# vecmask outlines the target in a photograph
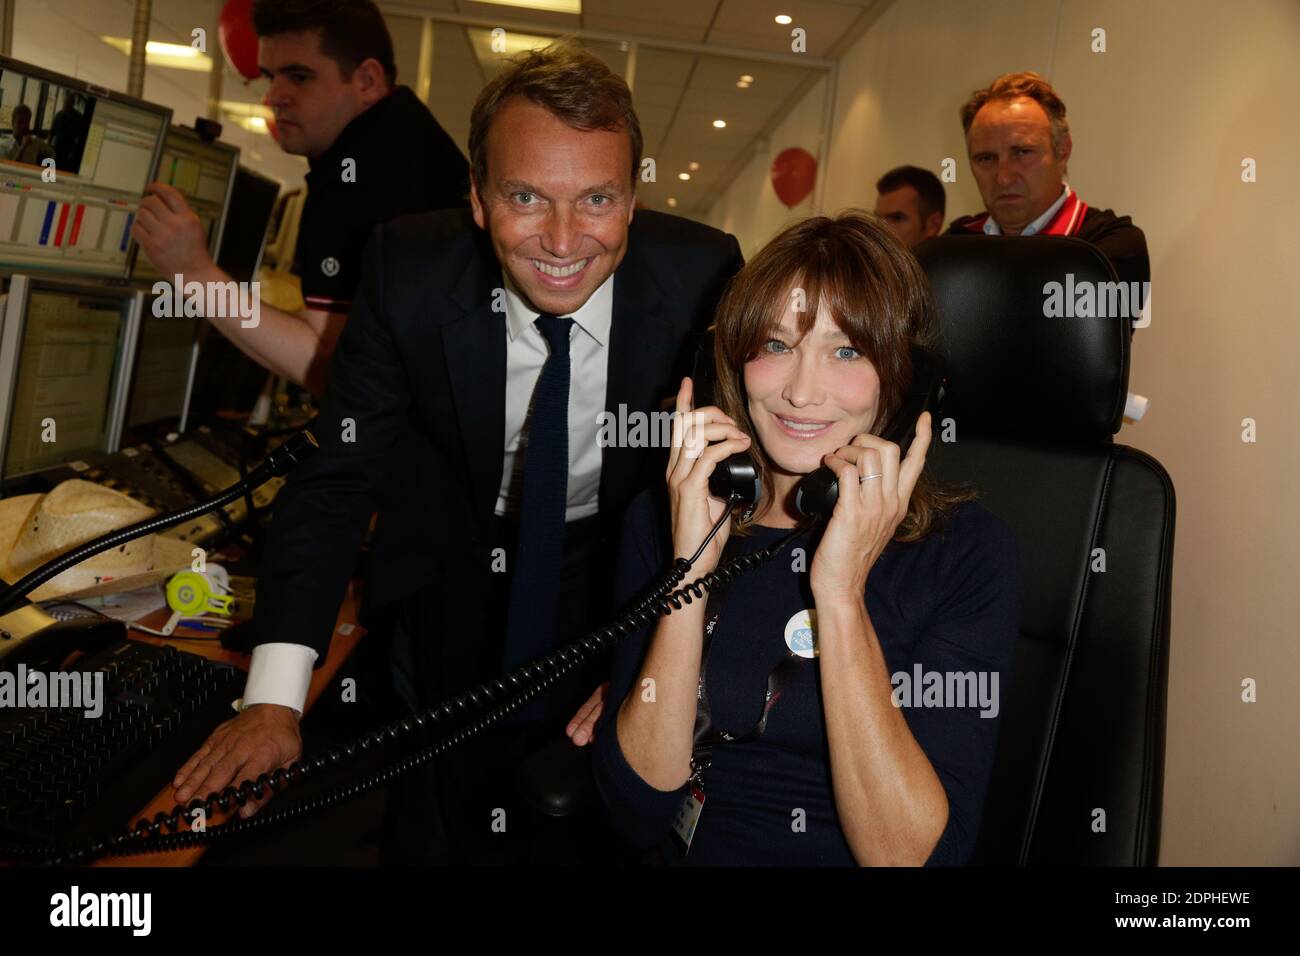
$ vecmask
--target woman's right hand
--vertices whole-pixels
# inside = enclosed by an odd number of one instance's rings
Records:
[[[727,509],[727,502],[709,495],[708,480],[718,463],[730,456],[748,450],[751,441],[732,419],[715,406],[693,410],[693,381],[688,377],[683,379],[677,395],[670,453],[666,475],[672,512],[673,543],[676,556],[687,558],[693,555],[714,525]],[[717,565],[729,534],[729,523],[724,525],[692,567],[691,580],[712,571]]]

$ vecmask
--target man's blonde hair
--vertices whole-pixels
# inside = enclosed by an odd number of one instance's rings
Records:
[[[1043,77],[1033,71],[1023,71],[1003,74],[986,88],[976,91],[960,111],[964,132],[968,134],[976,114],[988,102],[1026,97],[1040,104],[1050,120],[1052,149],[1055,155],[1061,157],[1069,132],[1065,104]]]
[[[582,130],[626,130],[631,140],[632,165],[629,174],[634,188],[643,148],[643,140],[631,93],[625,81],[596,56],[565,37],[542,49],[523,52],[509,59],[505,68],[483,88],[472,110],[468,145],[471,165],[477,187],[482,190],[487,176],[486,140],[492,120],[503,102],[513,96],[522,96],[545,108],[572,128]]]

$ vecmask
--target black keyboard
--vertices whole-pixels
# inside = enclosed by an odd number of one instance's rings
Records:
[[[124,831],[218,725],[235,714],[230,705],[242,692],[245,674],[237,668],[166,646],[123,640],[74,664],[75,671],[104,671],[103,712],[97,718],[86,717],[81,708],[7,708],[0,711],[0,833],[10,842],[34,840],[60,841]]]

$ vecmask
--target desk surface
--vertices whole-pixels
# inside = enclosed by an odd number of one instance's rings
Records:
[[[360,591],[358,579],[353,579],[349,586],[336,623],[335,631],[325,663],[313,672],[305,707],[309,712],[325,689],[330,685],[364,633],[358,622]],[[205,851],[203,846],[178,851],[103,858],[91,865],[98,867],[149,867],[194,865]],[[131,631],[131,638],[158,644],[171,644],[182,650],[246,669],[247,656],[221,647],[217,642],[154,637],[137,631]],[[176,804],[173,798],[174,789],[170,784],[144,808],[124,823],[129,826],[143,817],[152,817],[160,811],[170,812]],[[146,626],[160,628],[166,621],[170,612],[164,607],[140,622]],[[208,821],[209,826],[219,824],[235,814],[215,813]],[[274,807],[273,799],[265,809]]]

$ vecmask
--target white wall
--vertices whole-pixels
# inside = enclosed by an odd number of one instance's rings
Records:
[[[1132,215],[1147,235],[1153,274],[1153,326],[1135,333],[1131,386],[1153,402],[1144,421],[1124,428],[1116,439],[1152,454],[1169,470],[1178,493],[1162,865],[1300,864],[1300,654],[1296,653],[1300,600],[1295,571],[1300,562],[1300,445],[1293,436],[1300,403],[1300,287],[1296,158],[1300,153],[1293,70],[1300,61],[1300,5],[1291,0],[1247,0],[1233,4],[1188,0],[1042,2],[1038,0],[897,0],[842,59],[824,205],[827,211],[874,202],[874,178],[905,161],[938,170],[944,156],[958,158],[958,181],[948,185],[948,218],[982,209],[965,157],[958,109],[969,94],[1002,72],[1029,68],[1047,74],[1067,103],[1074,141],[1069,179],[1087,203]],[[709,221],[735,226],[747,251],[757,247],[781,225],[772,216],[742,212],[763,207],[765,190],[746,174],[719,198]],[[1241,182],[1242,157],[1258,161],[1258,182]],[[1091,30],[1106,29],[1107,53],[1090,52]],[[1258,681],[1258,703],[1241,702],[1244,678]],[[1258,442],[1242,443],[1242,419],[1257,421]]]
[[[787,225],[812,215],[816,190],[793,208],[787,208],[776,194],[771,182],[771,166],[776,156],[789,147],[802,147],[823,162],[823,153],[820,142],[827,82],[823,79],[818,81],[773,132],[764,147],[752,156],[727,190],[715,201],[706,218],[709,223],[739,237],[745,256],[749,257],[765,242]]]

